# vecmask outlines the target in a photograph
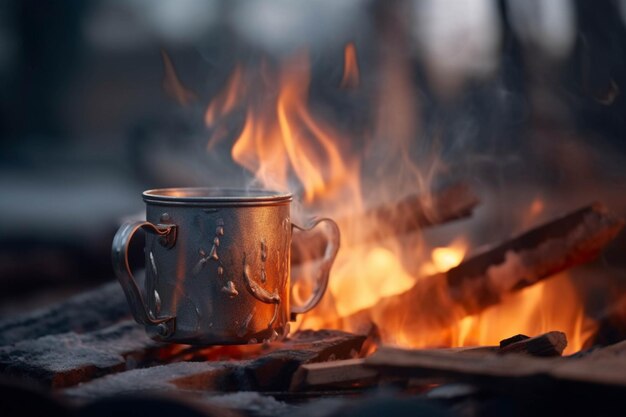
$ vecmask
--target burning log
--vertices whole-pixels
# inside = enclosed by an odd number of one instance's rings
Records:
[[[462,304],[467,312],[471,314],[482,311],[485,307],[499,303],[503,295],[522,289],[564,270],[590,261],[596,258],[607,244],[615,238],[624,225],[624,221],[611,214],[602,204],[595,203],[534,229],[469,259],[447,272],[446,276],[453,298]]]
[[[624,221],[610,214],[601,204],[593,204],[534,229],[464,261],[450,271],[419,280],[413,287],[404,293],[380,299],[374,307],[357,312],[343,319],[348,328],[358,328],[367,322],[386,323],[381,329],[382,334],[401,331],[405,334],[422,335],[421,340],[434,345],[441,343],[441,334],[428,341],[429,330],[440,331],[468,315],[474,314],[500,302],[504,296],[534,284],[568,268],[587,262],[597,257],[601,251],[622,229]]]
[[[409,196],[391,206],[381,206],[368,211],[366,215],[368,219],[375,219],[386,226],[380,232],[390,235],[406,234],[423,228],[441,224],[458,219],[470,216],[475,208],[479,203],[479,199],[474,193],[468,184],[463,182],[458,182],[434,191],[430,196],[415,195]],[[377,235],[371,237],[381,237]]]
[[[441,224],[458,219],[470,216],[480,201],[467,183],[459,182],[442,188],[427,196],[419,195],[412,195],[392,204],[373,208],[360,215],[358,219],[342,218],[337,219],[338,224],[363,223],[371,221],[381,226],[371,230],[362,238],[366,241],[397,235],[407,234],[423,228]],[[316,233],[307,237],[303,243],[299,242],[298,234],[294,235],[294,243],[292,254],[292,264],[297,265],[321,257],[324,251],[326,240],[322,234]]]

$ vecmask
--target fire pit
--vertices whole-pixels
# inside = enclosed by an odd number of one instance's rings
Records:
[[[118,283],[110,280],[43,307],[0,319],[0,415],[114,415],[341,416],[382,414],[444,416],[622,415],[626,390],[626,299],[623,291],[624,247],[623,154],[587,143],[594,134],[570,127],[567,100],[591,122],[607,108],[619,110],[621,74],[583,80],[584,100],[557,92],[566,52],[549,52],[564,42],[565,35],[546,46],[534,32],[553,26],[543,21],[525,28],[510,20],[526,16],[523,7],[504,1],[456,10],[466,18],[449,38],[428,22],[437,20],[437,6],[418,6],[410,2],[373,3],[361,11],[370,15],[372,28],[345,39],[328,26],[324,43],[304,46],[284,35],[298,26],[299,7],[260,0],[223,7],[228,18],[214,33],[229,33],[252,53],[229,53],[211,62],[209,92],[197,87],[174,54],[162,49],[163,89],[178,107],[128,129],[130,156],[147,189],[148,216],[116,213],[113,251]],[[280,27],[266,33],[240,22],[285,14],[297,23]],[[578,22],[586,43],[594,44],[594,33],[583,15]],[[141,230],[148,232],[139,252],[130,245],[131,236]],[[480,45],[468,34],[477,31],[472,25],[491,28]],[[527,60],[528,45],[544,45],[537,61]],[[497,63],[496,44],[487,40],[500,38],[507,62]],[[336,17],[311,6],[310,13],[321,13],[319,27]],[[619,128],[617,110],[602,123]],[[98,276],[113,277],[113,272],[96,266]],[[326,223],[332,231],[301,226]],[[448,45],[445,57],[434,45]],[[29,266],[28,258],[8,265]],[[587,62],[582,77],[595,71]],[[278,52],[263,43],[279,43]],[[57,276],[72,275],[61,267]],[[479,107],[481,118],[470,116]]]

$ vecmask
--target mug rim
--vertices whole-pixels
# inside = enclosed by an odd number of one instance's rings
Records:
[[[281,192],[265,189],[226,188],[222,187],[174,187],[170,188],[161,188],[145,190],[142,194],[144,202],[156,202],[170,204],[190,203],[201,204],[268,204],[287,203],[292,201],[293,195],[288,192]]]

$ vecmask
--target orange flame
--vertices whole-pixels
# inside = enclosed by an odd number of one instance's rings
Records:
[[[242,97],[244,85],[242,78],[242,69],[238,64],[234,70],[227,83],[225,90],[212,101],[205,112],[205,123],[209,128],[220,118],[232,111]]]
[[[305,202],[312,202],[321,196],[325,196],[337,190],[349,176],[348,162],[342,157],[338,144],[341,140],[340,136],[328,126],[313,117],[307,108],[308,91],[310,79],[308,57],[303,53],[286,63],[279,76],[279,92],[271,108],[266,102],[248,107],[245,124],[241,134],[232,148],[232,156],[234,160],[255,174],[258,181],[265,186],[273,189],[286,190],[290,188],[290,178],[295,176],[303,190]]]
[[[420,271],[423,276],[433,275],[439,272],[445,272],[454,267],[460,264],[464,257],[468,247],[467,242],[462,238],[458,238],[445,247],[436,247],[432,249],[430,261],[426,261],[422,266]]]
[[[353,89],[359,86],[360,80],[360,75],[355,44],[351,42],[345,46],[344,55],[344,68],[343,75],[340,86],[345,89]]]
[[[164,72],[163,87],[165,92],[183,106],[187,106],[196,99],[196,95],[185,87],[179,79],[172,61],[168,54],[163,50],[161,50],[161,54],[164,67]]]
[[[564,353],[569,354],[575,353],[581,349],[585,340],[595,331],[595,325],[591,320],[585,318],[580,299],[566,273],[562,273],[549,280],[542,282],[527,288],[513,295],[503,303],[486,310],[480,314],[466,317],[459,322],[457,339],[452,343],[457,346],[498,345],[499,341],[512,335],[518,333],[529,335],[535,335],[554,330],[564,331],[568,338],[568,345]]]
[[[262,81],[251,84],[249,70],[239,65],[235,68],[223,91],[208,105],[205,115],[206,125],[217,132],[220,123],[236,110],[245,114],[245,123],[231,150],[232,158],[253,174],[257,183],[264,187],[281,191],[288,190],[302,196],[304,214],[309,215],[321,211],[324,216],[341,219],[342,246],[334,265],[328,295],[312,313],[299,318],[298,325],[313,328],[339,322],[350,330],[350,324],[343,319],[359,311],[373,309],[383,298],[406,292],[423,279],[433,280],[462,261],[470,246],[468,239],[459,237],[446,246],[429,249],[420,235],[373,241],[364,237],[377,234],[371,232],[388,226],[366,209],[372,205],[388,204],[408,193],[420,192],[427,207],[429,186],[441,164],[437,157],[427,162],[425,172],[412,160],[409,150],[419,124],[413,115],[417,105],[409,92],[412,81],[407,59],[391,51],[381,65],[384,82],[378,96],[380,102],[373,122],[371,138],[354,138],[332,127],[309,107],[310,66],[307,54],[301,53],[283,62],[275,71],[265,62],[262,67]],[[443,308],[451,310],[453,322],[443,327],[408,329],[411,319],[400,305],[392,317],[371,316],[380,327],[397,328],[387,341],[414,347],[494,344],[517,333],[535,334],[549,330],[564,330],[570,339],[569,352],[579,349],[590,327],[583,313],[582,304],[566,274],[515,294],[498,306],[473,316],[460,315],[453,306],[438,305],[432,299],[425,303],[423,314],[437,316]],[[305,293],[316,286],[313,282],[315,261],[300,266],[294,286],[293,302],[307,298]],[[360,82],[354,43],[345,47],[342,87],[349,88]],[[544,209],[543,202],[538,198],[531,205],[522,222],[532,222]],[[208,142],[211,147],[218,140],[214,134]],[[386,164],[383,168],[371,165],[372,161]],[[371,176],[385,175],[372,182]]]

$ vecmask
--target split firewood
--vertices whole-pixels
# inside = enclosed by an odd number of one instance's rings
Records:
[[[335,219],[339,225],[361,224],[371,222],[377,226],[361,237],[365,241],[400,235],[405,235],[423,228],[441,224],[470,216],[480,201],[467,183],[458,182],[425,195],[412,195],[392,204],[384,205],[372,208],[354,218],[343,218]],[[292,264],[297,265],[322,257],[327,240],[322,232],[312,231],[302,236],[298,233],[294,234],[294,243],[292,253]]]
[[[601,204],[592,204],[507,241],[491,249],[465,260],[461,264],[447,272],[420,279],[412,288],[402,294],[386,297],[378,301],[376,305],[343,318],[341,323],[350,329],[369,321],[386,325],[380,327],[382,335],[391,336],[399,331],[406,335],[419,337],[423,344],[437,346],[441,341],[441,329],[447,328],[465,316],[478,313],[491,306],[500,303],[504,297],[547,278],[566,269],[594,259],[599,255],[602,250],[622,229],[624,222],[611,214]],[[429,340],[429,333],[433,333],[433,338]]]

